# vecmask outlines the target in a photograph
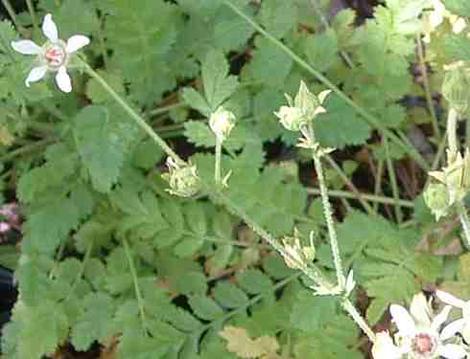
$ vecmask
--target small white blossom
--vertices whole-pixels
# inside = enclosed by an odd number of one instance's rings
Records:
[[[436,291],[436,296],[443,302],[454,307],[461,309],[462,311],[463,318],[459,320],[462,324],[462,328],[461,333],[467,343],[470,343],[470,301],[465,301],[456,297],[449,293],[439,290]]]
[[[213,133],[218,137],[220,141],[224,141],[229,135],[235,125],[236,117],[231,111],[225,110],[221,105],[215,112],[211,114],[209,121],[209,125]]]
[[[55,80],[60,90],[67,93],[71,92],[72,88],[71,78],[67,72],[67,68],[72,54],[90,43],[89,38],[83,35],[73,35],[66,41],[61,40],[58,35],[58,29],[52,18],[51,14],[47,14],[44,18],[42,26],[43,33],[48,40],[41,47],[30,40],[11,41],[11,45],[14,50],[25,55],[36,55],[36,66],[32,68],[25,81],[26,86],[29,87],[30,83],[40,81],[49,72],[55,73]]]
[[[392,318],[398,329],[395,338],[396,348],[404,357],[414,359],[431,359],[443,357],[450,359],[454,359],[465,358],[467,353],[465,346],[462,344],[456,344],[455,335],[461,330],[463,323],[460,321],[455,321],[440,329],[447,320],[451,307],[447,306],[437,315],[433,317],[431,307],[422,293],[414,296],[411,303],[409,312],[402,306],[394,304],[390,305],[390,311]]]

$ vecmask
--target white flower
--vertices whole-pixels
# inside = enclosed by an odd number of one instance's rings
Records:
[[[424,42],[429,43],[431,33],[435,31],[444,21],[447,18],[452,26],[453,33],[458,34],[462,32],[467,26],[465,19],[457,16],[449,12],[445,7],[441,0],[431,0],[432,5],[434,9],[432,11],[424,14],[424,34],[425,32]]]
[[[387,331],[382,332],[376,333],[376,337],[373,344],[372,349],[372,355],[374,359],[400,359],[402,356],[402,354],[398,347],[394,344],[393,340]]]
[[[235,116],[232,112],[225,110],[221,105],[215,112],[211,114],[209,121],[209,125],[214,134],[219,138],[219,140],[223,141],[227,138],[234,126],[236,120]]]
[[[470,301],[465,301],[456,297],[449,293],[440,290],[436,290],[436,295],[441,301],[449,305],[453,306],[462,310],[463,318],[459,320],[463,323],[461,333],[467,343],[470,343]]]
[[[67,93],[71,92],[72,88],[71,79],[67,72],[67,67],[72,54],[83,47],[89,44],[89,38],[83,35],[72,35],[66,42],[58,38],[58,30],[56,24],[53,22],[51,14],[47,14],[44,18],[42,26],[43,34],[47,37],[48,41],[41,47],[29,40],[12,41],[11,45],[14,50],[25,55],[37,55],[36,66],[32,68],[25,81],[26,86],[29,87],[30,83],[39,81],[49,72],[56,73],[55,80],[60,90]]]
[[[307,123],[307,119],[299,108],[287,106],[282,106],[275,114],[279,119],[283,127],[290,131],[299,131],[302,126]]]
[[[436,316],[432,318],[432,310],[424,295],[421,293],[414,296],[410,306],[410,312],[400,305],[392,304],[390,307],[391,316],[397,327],[398,331],[395,336],[396,345],[400,352],[409,358],[416,359],[427,359],[443,357],[450,359],[454,359],[465,358],[467,353],[463,345],[451,343],[447,343],[450,339],[454,338],[455,334],[461,330],[463,323],[460,321],[455,321],[450,323],[441,330],[442,326],[448,317],[451,307],[447,306]]]

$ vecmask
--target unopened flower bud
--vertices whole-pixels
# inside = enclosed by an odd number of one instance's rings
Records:
[[[427,186],[424,192],[424,200],[429,209],[430,209],[438,221],[442,217],[447,215],[450,206],[450,202],[449,193],[447,188],[445,184],[439,183],[432,183]]]
[[[327,96],[331,91],[327,90],[322,92],[317,96],[311,93],[305,83],[302,80],[297,94],[293,102],[290,96],[286,94],[286,97],[288,101],[288,106],[282,106],[275,114],[280,120],[281,124],[288,130],[293,131],[299,131],[304,126],[314,119],[318,114],[326,112],[325,108],[322,105]]]
[[[231,112],[224,109],[221,105],[215,112],[211,114],[209,121],[209,125],[212,131],[220,140],[224,141],[229,135],[233,128],[235,124],[236,119],[235,115]]]
[[[299,108],[287,106],[282,106],[275,114],[279,119],[283,127],[290,131],[299,131],[302,126],[307,125],[308,121],[307,117],[303,116],[302,112]]]
[[[316,251],[313,242],[313,231],[310,235],[310,244],[306,246],[301,245],[298,232],[295,228],[293,237],[286,237],[282,240],[286,254],[284,255],[284,259],[286,264],[289,268],[296,269],[301,269],[307,266],[315,257]]]
[[[196,166],[192,165],[180,165],[174,160],[169,156],[166,162],[169,172],[161,176],[169,183],[170,189],[166,190],[171,194],[183,197],[190,197],[196,194],[200,189],[200,181],[197,172]]]
[[[301,83],[297,94],[294,100],[294,106],[300,109],[305,117],[309,120],[315,118],[318,114],[327,112],[322,105],[326,98],[330,93],[332,91],[328,90],[323,91],[317,96],[310,92],[305,82],[301,81]]]
[[[463,65],[451,67],[449,71],[446,72],[442,88],[443,95],[453,109],[463,116],[469,108],[470,102],[470,93],[468,90],[470,87],[470,69],[469,69]]]

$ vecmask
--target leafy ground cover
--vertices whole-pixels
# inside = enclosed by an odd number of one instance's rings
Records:
[[[470,145],[470,128],[465,121],[456,122],[452,133],[445,119],[459,106],[458,118],[467,118],[467,91],[450,86],[448,73],[470,61],[469,6],[465,0],[439,1],[405,0],[350,4],[323,0],[176,0],[29,0],[23,6],[2,0],[6,16],[0,23],[0,265],[14,272],[16,290],[6,274],[6,305],[14,304],[10,321],[2,329],[2,352],[6,358],[76,357],[105,358],[368,358],[377,332],[395,329],[389,314],[390,304],[409,304],[415,294],[423,291],[430,299],[438,287],[464,299],[470,296],[469,255],[466,248],[465,205],[468,172],[459,173],[458,188],[436,218],[426,205],[422,194],[434,181],[427,172],[441,168],[447,186],[454,170],[446,160],[446,139],[456,132],[455,146]],[[283,94],[297,95],[302,80],[308,90],[307,102],[326,89],[332,92],[318,103],[311,126],[315,147],[307,133],[301,147],[296,146],[298,137],[284,122],[297,109],[305,110],[306,102],[289,104]],[[29,57],[14,43],[29,38],[43,47]],[[316,278],[337,282],[340,292],[319,293]],[[332,227],[336,233],[345,284],[341,285],[334,245],[331,253]],[[328,188],[335,224],[325,214],[323,181]],[[57,26],[59,39],[70,39],[68,44],[53,40],[47,14]],[[302,256],[320,275],[294,260],[301,246]],[[33,67],[45,72],[28,77]],[[468,89],[465,75],[457,84]],[[354,273],[355,287],[345,276]],[[452,88],[442,95],[443,82]],[[355,325],[362,320],[367,328]]]

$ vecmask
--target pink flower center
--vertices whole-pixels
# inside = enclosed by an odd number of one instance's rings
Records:
[[[426,333],[418,333],[413,339],[412,344],[412,348],[415,353],[426,356],[426,355],[431,354],[433,353],[436,347],[436,343],[434,338],[428,334]]]
[[[47,47],[44,53],[44,58],[48,66],[53,70],[57,69],[63,65],[65,64],[67,55],[64,47],[59,44],[51,44],[51,45]]]

